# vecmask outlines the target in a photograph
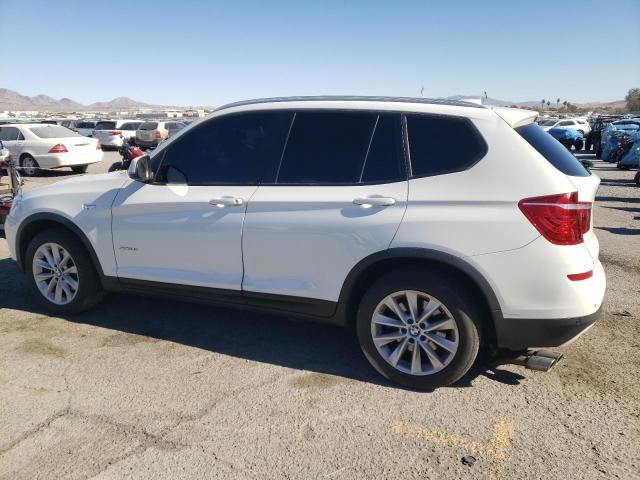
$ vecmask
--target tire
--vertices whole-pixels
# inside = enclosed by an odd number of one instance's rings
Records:
[[[591,143],[588,139],[585,143],[585,150],[587,151],[591,151],[592,144]]]
[[[442,276],[420,269],[407,268],[390,272],[371,285],[362,298],[357,315],[357,333],[359,342],[364,354],[373,367],[386,378],[397,384],[417,390],[429,390],[454,383],[469,371],[477,357],[480,345],[481,331],[477,310],[470,298],[454,280],[443,280]],[[448,337],[438,336],[440,342],[447,339],[457,345],[455,351],[449,352],[431,341],[435,333],[422,330],[423,323],[419,325],[404,323],[383,301],[394,295],[397,303],[404,306],[402,311],[407,312],[408,296],[400,292],[406,292],[417,297],[417,316],[421,317],[430,301],[439,301],[442,305],[425,321],[433,325],[447,320],[447,326],[440,333]],[[415,346],[429,344],[430,353],[424,347],[419,349],[419,362],[422,374],[412,373]],[[398,339],[377,347],[373,337],[392,333]],[[391,318],[393,326],[374,321],[374,314],[382,313],[387,318]],[[392,363],[397,348],[404,348],[395,367]],[[440,366],[430,360],[429,355],[435,352]]]
[[[28,284],[43,307],[56,314],[72,314],[87,310],[95,305],[105,296],[101,283],[89,254],[79,239],[69,232],[60,228],[52,228],[39,233],[32,239],[27,248],[25,258],[25,268]],[[48,255],[42,255],[42,249],[49,251],[49,257],[55,257],[51,249],[46,249],[51,243],[61,247],[60,256],[66,256],[63,250],[70,255],[70,260],[65,263],[66,267],[75,266],[76,270],[75,274],[68,271],[60,278],[69,280],[54,283],[55,287],[51,293],[56,299],[47,298],[41,289],[48,285],[47,280],[36,283],[35,273],[47,275],[47,272],[53,272],[52,268],[40,268],[41,263],[50,264],[46,259]],[[66,293],[64,288],[58,288],[58,283],[63,282],[73,294],[71,297]],[[60,298],[62,302],[56,302],[58,290],[62,292]],[[74,293],[71,281],[73,278],[76,288]],[[53,273],[49,276],[54,277]]]
[[[109,167],[108,172],[111,172],[121,170],[123,169],[123,163],[121,162],[115,162]]]
[[[583,149],[584,144],[583,140],[577,140],[575,144],[575,149],[578,151]]]
[[[36,169],[40,167],[38,163],[31,155],[25,155],[20,158],[20,165],[23,169],[22,172],[23,176],[37,177],[41,173]]]
[[[89,165],[82,165],[80,166],[75,166],[71,167],[73,173],[78,174],[83,174],[87,172],[88,166]]]
[[[640,187],[640,168],[639,170],[635,175],[634,180],[637,186]]]
[[[601,147],[599,147],[596,143],[595,150],[595,157],[596,159],[600,159],[602,151],[601,152]]]

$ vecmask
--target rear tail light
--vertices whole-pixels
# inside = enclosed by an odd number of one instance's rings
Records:
[[[68,151],[66,147],[62,144],[56,144],[47,152],[50,153],[67,153]]]
[[[590,271],[582,273],[575,274],[571,274],[567,275],[568,279],[572,281],[578,281],[587,279],[592,277],[593,276],[593,272],[591,269]]]
[[[155,139],[161,139],[161,135],[160,131],[155,131]]]
[[[536,197],[521,200],[518,204],[519,208],[536,229],[550,242],[557,245],[575,245],[583,242],[583,235],[590,230],[592,202],[578,202],[578,192],[571,193]]]
[[[111,136],[115,136],[118,135],[122,136],[120,131],[109,131],[109,133]]]

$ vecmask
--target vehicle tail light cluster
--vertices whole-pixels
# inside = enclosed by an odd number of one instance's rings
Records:
[[[66,147],[62,144],[56,144],[47,152],[50,153],[67,153],[68,151]]]
[[[121,131],[109,131],[109,134],[112,136],[118,136],[116,135],[122,136]]]
[[[157,140],[161,139],[161,135],[160,131],[155,131],[155,139],[159,139]]]
[[[575,245],[583,242],[583,235],[590,230],[592,202],[578,202],[578,192],[562,194],[537,197],[523,199],[518,204],[519,208],[536,229],[550,242],[557,245]]]

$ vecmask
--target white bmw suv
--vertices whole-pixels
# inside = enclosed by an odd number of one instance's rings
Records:
[[[531,347],[556,347],[573,339],[597,321],[605,289],[605,277],[591,220],[592,205],[599,182],[560,144],[534,123],[536,112],[513,109],[491,109],[470,103],[404,98],[301,97],[260,100],[227,105],[181,131],[150,155],[134,160],[129,171],[70,179],[25,193],[15,200],[6,227],[11,254],[24,271],[38,299],[53,312],[70,315],[95,305],[106,291],[123,290],[281,312],[354,328],[365,356],[382,375],[400,384],[423,390],[457,381],[471,368],[481,346],[519,351]]]

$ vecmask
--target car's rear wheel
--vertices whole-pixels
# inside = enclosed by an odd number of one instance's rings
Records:
[[[88,169],[88,165],[83,165],[79,166],[75,166],[71,167],[73,173],[80,174],[86,173]]]
[[[362,350],[369,361],[383,376],[398,384],[415,389],[426,390],[451,384],[458,380],[470,369],[478,354],[481,332],[475,307],[473,303],[456,282],[434,275],[427,271],[415,269],[404,269],[387,274],[369,288],[361,301],[357,319],[357,333]]]
[[[24,155],[20,160],[20,165],[22,168],[22,172],[24,176],[34,177],[39,175],[39,165],[37,161],[30,155]]]
[[[54,228],[38,233],[27,247],[25,261],[28,282],[35,291],[38,299],[44,307],[58,314],[68,314],[75,313],[88,309],[100,301],[103,296],[102,286],[88,253],[80,241],[71,233],[63,229]]]
[[[584,144],[583,140],[577,140],[575,144],[575,149],[578,151],[583,149]]]

